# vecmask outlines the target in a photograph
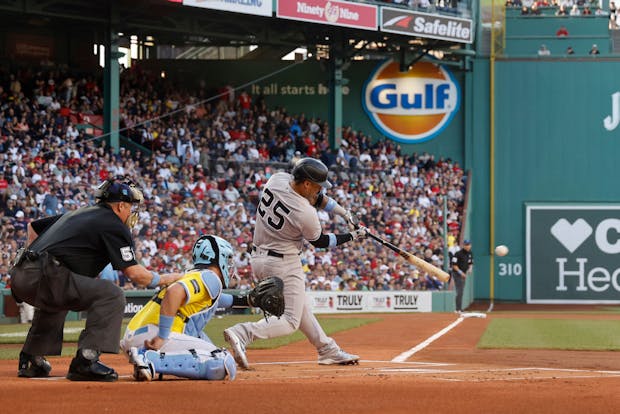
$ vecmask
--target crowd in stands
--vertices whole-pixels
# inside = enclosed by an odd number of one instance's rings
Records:
[[[537,52],[538,56],[543,57],[550,56],[552,53],[550,49],[544,44],[541,44]],[[592,56],[600,55],[600,51],[597,44],[593,44],[590,48],[587,53]],[[573,47],[569,45],[563,53],[567,56],[570,55],[574,55],[575,51]]]
[[[416,250],[427,260],[440,267],[444,266],[444,219],[449,248],[455,248],[461,227],[466,177],[458,163],[429,154],[403,154],[398,144],[388,140],[374,141],[362,132],[345,127],[341,147],[333,151],[328,144],[328,124],[323,120],[290,113],[284,108],[268,108],[263,100],[232,89],[212,91],[205,88],[191,91],[132,66],[121,74],[120,118],[122,133],[146,150],[112,149],[105,140],[88,135],[71,120],[84,114],[101,115],[103,110],[102,87],[98,76],[60,70],[0,69],[0,288],[11,285],[7,273],[16,250],[25,243],[27,222],[41,217],[63,213],[94,203],[94,188],[105,178],[122,175],[133,178],[145,192],[146,204],[133,231],[137,258],[148,268],[160,271],[184,270],[190,268],[192,244],[200,234],[213,233],[230,240],[238,252],[236,262],[242,278],[239,287],[246,288],[250,282],[249,254],[252,240],[254,217],[262,186],[275,171],[289,168],[294,160],[305,155],[319,158],[330,167],[333,186],[329,194],[345,207],[358,213],[363,223],[375,233],[410,251]],[[355,290],[403,289],[420,290],[444,288],[438,281],[423,274],[372,240],[363,240],[332,249],[316,249],[308,244],[302,252],[308,289]],[[325,231],[349,232],[347,223],[320,211]],[[120,272],[118,284],[128,289],[135,288]],[[446,199],[447,215],[442,211]]]
[[[520,12],[521,16],[539,16],[543,15],[548,16],[570,16],[574,17],[581,16],[609,16],[609,25],[610,29],[618,29],[620,26],[620,21],[617,21],[616,6],[612,0],[609,4],[609,11],[605,10],[604,6],[600,0],[506,0],[505,5],[508,8],[520,8]]]
[[[398,6],[405,6],[411,9],[430,12],[440,12],[453,14],[458,13],[458,3],[464,0],[379,0],[378,3],[387,3]]]

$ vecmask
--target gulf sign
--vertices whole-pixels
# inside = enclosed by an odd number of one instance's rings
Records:
[[[418,62],[406,72],[401,72],[399,63],[393,60],[389,60],[382,63],[371,75],[365,84],[362,93],[362,102],[364,109],[375,126],[385,136],[402,143],[421,143],[432,139],[447,127],[459,109],[460,101],[460,87],[450,72],[442,66],[427,62]]]

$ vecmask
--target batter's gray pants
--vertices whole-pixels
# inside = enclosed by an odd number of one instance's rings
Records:
[[[273,316],[256,322],[238,324],[232,327],[233,331],[239,336],[241,341],[248,344],[258,338],[263,339],[278,337],[291,334],[299,328],[316,349],[324,352],[337,346],[334,340],[328,337],[312,312],[305,291],[305,275],[303,271],[299,255],[291,254],[281,258],[269,256],[266,251],[258,249],[252,254],[251,263],[254,276],[261,280],[270,276],[278,276],[284,281],[285,311],[283,316],[279,319]]]

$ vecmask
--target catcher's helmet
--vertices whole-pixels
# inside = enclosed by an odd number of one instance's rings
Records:
[[[318,159],[306,157],[301,159],[296,162],[292,170],[292,174],[297,181],[308,180],[328,189],[332,187],[331,183],[327,180],[328,176],[328,169],[323,162]]]
[[[221,272],[225,288],[228,287],[231,277],[236,277],[236,269],[233,256],[234,254],[231,244],[227,241],[217,236],[209,235],[203,235],[195,242],[192,251],[192,257],[194,265],[217,265]]]

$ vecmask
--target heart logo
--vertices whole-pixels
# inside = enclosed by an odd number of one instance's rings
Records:
[[[571,254],[592,234],[593,230],[591,226],[583,219],[577,219],[572,225],[566,219],[562,218],[557,221],[551,228],[551,233]]]

